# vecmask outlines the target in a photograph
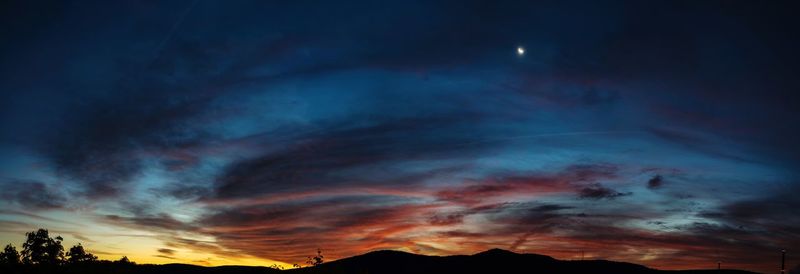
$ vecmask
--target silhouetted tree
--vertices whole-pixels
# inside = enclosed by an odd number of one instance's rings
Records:
[[[44,229],[38,229],[40,230],[26,233],[27,238],[25,244],[23,242],[22,261],[27,264],[41,264],[54,265],[59,264],[64,261],[64,250],[62,244],[63,238],[59,236],[55,238],[50,238],[48,230]]]
[[[0,265],[16,265],[20,263],[20,255],[17,251],[15,247],[9,244],[4,249],[2,253],[0,253]]]
[[[86,252],[82,245],[78,243],[78,245],[71,247],[69,251],[65,254],[68,258],[68,262],[73,264],[80,263],[85,263],[97,261],[97,257],[90,253]]]
[[[324,257],[322,254],[322,253],[321,249],[319,249],[318,248],[317,253],[315,256],[309,256],[307,261],[306,263],[311,266],[316,266],[320,265],[324,263]]]

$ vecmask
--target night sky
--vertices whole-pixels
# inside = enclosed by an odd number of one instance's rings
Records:
[[[799,264],[800,244],[800,85],[798,79],[800,31],[796,8],[774,1],[674,1],[505,3],[493,1],[352,2],[336,1],[2,1],[0,14],[0,244],[20,245],[26,232],[42,227],[65,237],[67,246],[80,242],[104,260],[126,256],[139,263],[166,263],[267,265],[302,263],[320,247],[329,261],[383,248],[435,255],[470,254],[492,248],[543,254],[562,259],[588,258],[627,261],[666,269],[729,267],[776,273],[782,248],[790,249],[788,266]]]

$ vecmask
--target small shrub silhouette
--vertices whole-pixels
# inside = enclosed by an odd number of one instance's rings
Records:
[[[314,256],[309,256],[307,261],[306,264],[312,267],[320,265],[324,263],[324,257],[322,254],[322,253],[321,249],[317,249],[317,254]]]

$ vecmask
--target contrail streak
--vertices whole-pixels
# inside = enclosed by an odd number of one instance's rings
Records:
[[[172,26],[166,37],[160,41],[155,50],[155,54],[152,60],[153,63],[158,59],[163,48],[172,38],[184,20],[198,2],[200,0],[194,0],[184,11],[184,12],[179,15],[177,19]]]

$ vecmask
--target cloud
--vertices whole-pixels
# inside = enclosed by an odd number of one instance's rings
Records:
[[[105,220],[117,225],[141,229],[152,230],[156,229],[167,232],[180,231],[185,231],[189,232],[197,230],[197,227],[193,224],[183,222],[176,219],[165,213],[163,213],[156,215],[149,215],[125,217],[114,215],[106,215]]]
[[[184,4],[153,7],[139,4],[69,5],[57,9],[15,5],[1,12],[0,21],[16,30],[0,48],[0,91],[0,144],[20,147],[25,157],[8,156],[3,159],[37,158],[35,173],[60,183],[24,181],[4,185],[2,197],[12,204],[35,210],[65,209],[75,197],[107,223],[156,232],[172,247],[226,254],[253,254],[298,262],[322,243],[335,247],[334,258],[380,248],[420,248],[437,252],[495,247],[538,248],[568,258],[577,246],[609,251],[609,257],[642,260],[656,264],[698,265],[702,260],[713,261],[711,245],[721,247],[725,260],[769,261],[761,255],[780,245],[797,246],[794,188],[763,198],[767,178],[795,179],[799,164],[796,65],[797,29],[783,28],[794,9],[772,4],[690,5],[674,4],[590,3],[585,10],[551,4],[464,2],[456,9],[444,3],[280,5],[255,2],[201,2],[176,30],[165,33]],[[692,209],[679,208],[658,190],[631,198],[608,181],[625,182],[627,167],[637,168],[644,155],[666,166],[693,165],[679,180],[689,188],[715,190],[681,197]],[[555,138],[527,138],[531,133],[622,130],[638,133],[615,138],[595,135],[559,135]],[[668,175],[661,171],[646,183],[651,190],[664,189]],[[216,237],[219,243],[192,240],[175,236],[183,232]],[[172,211],[188,209],[200,216],[194,221],[175,218]],[[523,59],[512,53],[517,44],[530,49]],[[165,204],[138,201],[149,194]],[[680,226],[670,223],[675,218],[697,222]],[[23,218],[55,222],[29,212]],[[418,20],[405,20],[408,13],[422,14]],[[613,213],[636,207],[633,213]]]
[[[532,208],[531,207],[531,211],[540,212],[550,212],[564,210],[571,209],[575,208],[572,206],[568,206],[552,204],[545,204]]]
[[[609,188],[605,187],[600,184],[592,184],[591,186],[585,187],[581,189],[578,193],[580,198],[595,199],[614,199],[620,197],[632,195],[632,192],[622,193]]]
[[[464,214],[460,213],[453,213],[451,214],[440,214],[442,215],[437,214],[432,216],[429,220],[430,224],[435,225],[450,225],[459,224],[463,222]]]
[[[466,125],[468,117],[454,115],[442,117],[432,117],[424,119],[387,119],[370,125],[354,127],[332,127],[318,133],[300,137],[287,145],[285,150],[265,154],[261,156],[236,162],[227,167],[217,179],[215,193],[215,198],[233,198],[319,187],[328,188],[343,184],[354,185],[365,185],[414,184],[436,175],[436,171],[423,171],[418,174],[423,176],[415,179],[414,173],[405,172],[399,176],[391,174],[372,174],[370,170],[379,169],[391,163],[454,159],[467,156],[488,148],[487,144],[477,143],[482,137],[482,133],[468,134],[459,134],[470,127]],[[448,166],[439,170],[446,173],[452,170]]]
[[[646,130],[655,136],[667,141],[680,145],[692,151],[709,155],[715,157],[727,159],[743,163],[757,163],[760,161],[751,157],[752,155],[743,156],[741,151],[731,150],[719,145],[722,142],[712,142],[713,134],[705,134],[696,130],[695,132],[670,128],[657,128],[653,127]]]
[[[649,179],[647,183],[647,187],[650,189],[658,189],[662,187],[663,183],[663,177],[660,175],[656,175]]]
[[[190,147],[207,142],[213,137],[199,128],[191,126],[196,119],[200,119],[212,97],[194,93],[192,97],[184,96],[188,93],[177,92],[191,87],[167,83],[162,79],[130,79],[118,84],[124,95],[108,98],[87,98],[85,105],[76,108],[55,129],[59,132],[41,141],[36,147],[50,162],[58,175],[83,184],[85,195],[93,198],[114,197],[126,191],[131,181],[140,175],[144,165],[144,160],[154,155],[145,155],[147,151]],[[175,166],[178,160],[185,163],[185,159],[171,159],[165,153],[166,161]]]
[[[521,235],[519,239],[516,239],[512,245],[515,248],[521,245],[530,235],[535,234],[541,235],[552,233],[556,228],[561,229],[565,229],[573,223],[575,218],[582,217],[569,211],[572,207],[554,204],[520,203],[505,208],[501,211],[488,216],[494,223],[504,225],[499,230],[512,235]]]
[[[552,173],[545,172],[526,174],[510,174],[491,176],[482,181],[468,181],[465,185],[445,188],[436,192],[435,195],[439,200],[471,205],[481,204],[484,200],[502,199],[508,196],[526,194],[542,196],[568,193],[581,188],[582,184],[595,182],[599,180],[617,178],[619,167],[608,164],[576,164],[566,166],[560,171]]]
[[[529,203],[509,207],[504,211],[490,216],[493,226],[491,230],[475,231],[482,239],[499,240],[483,234],[488,233],[495,236],[508,235],[501,240],[514,248],[525,249],[546,247],[547,253],[552,256],[569,258],[574,256],[576,246],[590,255],[586,258],[604,258],[626,261],[634,261],[642,255],[651,257],[646,262],[650,267],[676,269],[686,269],[706,261],[722,261],[732,268],[742,268],[765,267],[769,264],[752,263],[769,261],[776,254],[775,237],[767,241],[769,231],[787,231],[754,227],[742,228],[725,224],[697,222],[686,225],[677,225],[663,231],[630,226],[630,222],[643,219],[657,220],[666,217],[639,211],[634,215],[612,215],[597,213],[602,210],[584,207],[576,207],[554,204],[543,204]],[[780,240],[787,245],[793,245],[799,239],[790,237]],[[746,257],[759,259],[749,262],[736,259]],[[747,255],[756,250],[760,253]]]
[[[42,182],[29,180],[11,180],[3,183],[3,189],[2,198],[7,201],[12,201],[18,204],[28,210],[44,210],[65,208],[67,201],[66,196],[61,192],[54,189],[50,186]]]
[[[285,262],[297,262],[317,248],[332,249],[328,254],[333,258],[340,258],[344,256],[382,248],[392,248],[405,245],[410,241],[405,234],[417,231],[428,223],[427,215],[439,206],[396,201],[389,197],[343,197],[331,199],[304,201],[295,201],[279,204],[252,206],[218,211],[200,220],[204,232],[215,237],[222,246],[236,250],[243,250],[252,255],[267,257]]]
[[[759,230],[778,232],[772,242],[777,246],[781,246],[776,241],[780,239],[787,242],[800,241],[800,233],[796,232],[800,226],[800,221],[793,213],[795,208],[800,208],[800,201],[794,198],[794,194],[800,192],[800,186],[793,184],[782,186],[764,195],[754,198],[732,201],[725,203],[713,210],[706,211],[701,213],[702,216],[721,222],[733,227],[740,227]]]
[[[207,187],[194,186],[178,185],[173,185],[166,189],[167,194],[173,197],[184,200],[190,200],[208,196],[211,190]]]
[[[162,258],[169,259],[173,260],[177,258],[170,256],[166,255],[162,255],[160,254],[158,255],[154,255],[154,257],[157,257]]]
[[[176,252],[175,250],[167,248],[161,248],[156,250],[158,251],[156,252],[166,255],[171,256],[175,254]]]
[[[595,181],[601,179],[607,179],[616,177],[619,169],[616,165],[606,164],[577,164],[568,166],[562,173],[567,176],[571,180],[580,182],[589,181]]]

